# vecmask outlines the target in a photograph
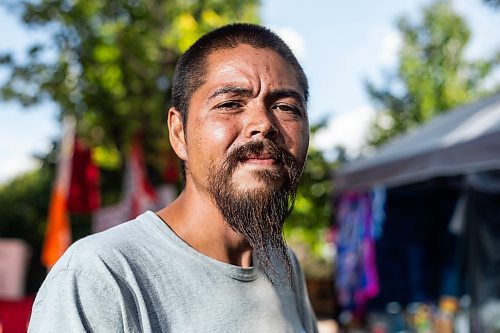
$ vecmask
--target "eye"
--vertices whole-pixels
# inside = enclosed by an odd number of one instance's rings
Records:
[[[302,111],[300,108],[293,105],[281,103],[280,104],[276,104],[272,106],[273,111],[274,110],[277,110],[283,112],[290,113],[295,115],[300,116],[302,115]]]
[[[239,109],[243,108],[243,104],[241,102],[235,101],[226,101],[216,105],[215,109],[216,108],[217,109],[229,111],[234,110],[241,110]]]

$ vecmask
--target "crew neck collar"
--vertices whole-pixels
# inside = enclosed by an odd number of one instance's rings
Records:
[[[247,268],[226,263],[210,257],[198,251],[192,247],[181,238],[169,227],[168,223],[163,221],[158,215],[151,211],[146,211],[136,219],[149,223],[159,232],[168,239],[169,242],[172,242],[182,249],[193,258],[205,264],[217,269],[227,276],[240,281],[247,282],[255,280],[258,276],[258,270],[255,266],[255,258],[252,260],[254,266]]]

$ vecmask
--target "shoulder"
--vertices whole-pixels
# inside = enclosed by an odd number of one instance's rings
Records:
[[[161,222],[156,219],[154,213],[148,212],[135,219],[103,232],[86,237],[73,244],[50,271],[36,296],[30,328],[32,332],[45,331],[61,331],[80,332],[95,331],[92,325],[97,324],[97,331],[138,331],[138,329],[127,330],[119,328],[124,319],[137,317],[138,302],[142,302],[144,293],[151,284],[148,273],[154,272],[161,253],[165,255],[165,240],[161,232]],[[70,329],[51,330],[54,325]],[[136,322],[134,321],[129,323],[133,328]],[[104,325],[110,329],[103,330]]]
[[[129,266],[130,256],[134,256],[139,251],[134,251],[134,247],[140,247],[140,241],[143,233],[147,232],[147,222],[140,217],[133,220],[126,222],[106,231],[85,237],[72,244],[49,272],[37,295],[35,303],[50,299],[68,300],[72,298],[79,298],[88,293],[92,293],[102,295],[115,293],[120,283],[120,277]]]
[[[160,237],[155,234],[154,225],[155,221],[151,221],[153,212],[148,212],[132,220],[128,221],[108,230],[88,236],[75,242],[68,249],[55,265],[49,274],[48,278],[62,271],[70,270],[78,274],[84,274],[89,271],[93,276],[100,268],[108,270],[115,265],[121,265],[128,261],[127,258],[139,255],[137,249],[144,248],[144,244],[148,244],[152,242],[154,237]]]

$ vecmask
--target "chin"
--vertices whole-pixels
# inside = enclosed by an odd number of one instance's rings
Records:
[[[244,177],[233,176],[233,188],[240,190],[267,190],[271,188],[280,188],[284,183],[283,177],[276,175],[278,174],[272,173],[259,171],[255,171],[248,175]]]
[[[240,183],[236,182],[233,187],[236,191],[243,192],[265,192],[271,188],[276,188],[280,186],[277,184],[266,184],[262,182],[244,183]]]

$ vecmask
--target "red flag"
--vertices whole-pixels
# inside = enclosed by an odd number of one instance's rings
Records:
[[[115,226],[128,220],[134,218],[148,209],[157,209],[161,201],[147,178],[140,139],[138,135],[134,136],[126,163],[122,193],[122,197],[119,203],[115,205],[97,209],[93,215],[92,224],[92,228],[93,232],[99,232]]]
[[[70,212],[79,213],[88,213],[92,212],[100,206],[99,177],[99,168],[92,162],[91,150],[86,147],[78,138],[75,138],[74,150],[72,162],[72,167],[71,182],[69,192],[68,207]]]
[[[27,332],[27,329],[34,301],[34,295],[29,295],[24,298],[16,300],[10,300],[0,299],[0,317],[2,320],[0,323],[0,332],[11,333],[21,333]]]
[[[68,214],[67,201],[69,191],[71,171],[71,160],[74,147],[75,125],[75,119],[67,117],[63,121],[63,135],[59,155],[59,163],[56,169],[56,177],[52,192],[49,206],[48,221],[42,252],[42,262],[44,266],[50,269],[69,246],[71,243],[71,232]]]
[[[148,180],[142,151],[141,140],[137,134],[133,139],[126,165],[125,174],[125,181],[123,195],[123,200],[127,203],[130,208],[128,218],[133,218],[147,210],[156,208],[157,198],[154,188]]]

